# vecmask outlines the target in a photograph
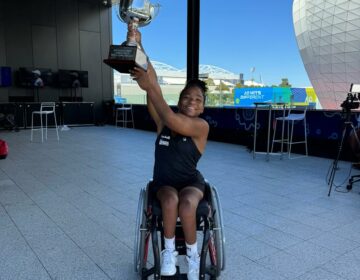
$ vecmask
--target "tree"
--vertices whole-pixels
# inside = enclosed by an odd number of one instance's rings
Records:
[[[235,88],[242,88],[247,87],[245,85],[241,83],[237,83],[235,86]]]
[[[208,87],[209,86],[214,86],[215,84],[212,78],[207,78],[209,79],[204,80]]]
[[[224,91],[229,91],[229,87],[224,83],[221,81],[220,82],[219,86],[216,87],[215,90]]]
[[[278,86],[281,87],[291,87],[291,84],[289,84],[288,79],[289,78],[282,78],[282,81],[280,85]]]

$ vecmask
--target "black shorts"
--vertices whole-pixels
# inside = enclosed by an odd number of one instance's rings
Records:
[[[152,181],[151,186],[151,188],[150,186],[152,192],[157,193],[159,189],[166,186],[170,186],[174,188],[179,192],[186,187],[190,187],[188,186],[194,187],[198,189],[203,193],[205,192],[205,181],[201,173],[199,171],[196,176],[193,178],[187,181],[183,182],[172,182],[170,183],[164,182],[160,180],[156,180]]]

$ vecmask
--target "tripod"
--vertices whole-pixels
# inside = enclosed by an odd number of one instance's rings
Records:
[[[328,183],[329,187],[328,197],[329,196],[330,196],[336,171],[337,169],[338,162],[342,151],[343,145],[344,140],[349,127],[350,127],[352,132],[353,132],[357,142],[358,143],[360,144],[355,128],[351,120],[351,110],[348,108],[346,108],[345,111],[346,116],[346,120],[344,121],[342,135],[337,155],[333,162]]]

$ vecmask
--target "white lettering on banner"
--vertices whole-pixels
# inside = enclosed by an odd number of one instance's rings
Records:
[[[169,141],[170,137],[169,135],[168,135],[161,135],[161,138],[168,139]]]
[[[167,141],[165,141],[161,139],[160,138],[159,145],[169,146],[169,142]]]
[[[264,99],[264,97],[261,92],[262,91],[245,91],[243,95],[240,96],[240,99],[255,99],[259,100],[260,99]]]

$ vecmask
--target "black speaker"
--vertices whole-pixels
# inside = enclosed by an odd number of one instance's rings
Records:
[[[62,107],[63,119],[63,124],[68,125],[93,125],[94,123],[94,103],[92,102],[63,102],[61,103]]]
[[[0,87],[7,87],[11,86],[12,82],[11,69],[11,67],[0,67]]]
[[[59,96],[59,102],[83,102],[83,97],[79,96],[80,97],[64,96]]]
[[[10,103],[11,102],[20,103],[29,102],[34,102],[35,100],[34,101],[34,96],[10,96],[8,98]]]

